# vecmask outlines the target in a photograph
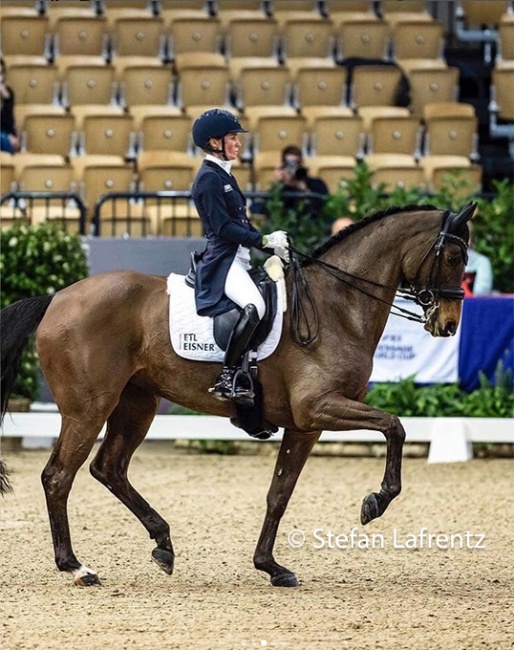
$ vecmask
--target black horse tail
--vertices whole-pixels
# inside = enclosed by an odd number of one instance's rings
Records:
[[[0,425],[2,422],[7,409],[8,400],[14,386],[15,381],[20,369],[23,351],[27,344],[31,335],[35,333],[54,295],[22,299],[1,310],[0,315],[0,364],[1,372],[0,403],[1,407],[0,416]],[[4,462],[0,460],[0,495],[10,490],[8,477],[9,471]]]

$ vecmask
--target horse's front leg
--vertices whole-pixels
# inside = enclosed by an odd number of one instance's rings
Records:
[[[303,433],[286,428],[277,460],[271,485],[267,497],[267,509],[265,519],[254,556],[254,564],[256,568],[269,574],[273,586],[293,587],[299,585],[294,573],[276,562],[273,556],[273,549],[280,521],[284,513],[299,476],[314,445],[322,432]]]
[[[318,399],[303,403],[300,409],[301,413],[297,416],[295,411],[295,419],[302,428],[338,431],[346,431],[360,429],[368,429],[380,431],[385,435],[387,448],[385,471],[380,490],[365,497],[362,504],[360,519],[363,525],[382,515],[390,503],[401,491],[401,473],[402,451],[405,438],[405,431],[397,416],[381,411],[365,404],[344,398],[340,393],[329,393]]]

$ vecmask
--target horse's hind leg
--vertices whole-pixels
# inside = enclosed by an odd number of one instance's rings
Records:
[[[91,474],[111,491],[140,521],[157,544],[152,553],[153,560],[168,574],[173,573],[174,553],[168,524],[141,496],[130,483],[127,477],[128,467],[133,454],[144,439],[157,410],[159,398],[129,383],[123,391],[118,404],[108,420],[106,435],[90,467]]]
[[[54,549],[56,564],[59,570],[71,572],[75,578],[75,583],[82,586],[87,586],[100,584],[100,580],[95,572],[79,562],[72,549],[67,509],[68,496],[77,472],[88,456],[97,437],[105,421],[108,411],[106,407],[106,417],[82,414],[82,418],[71,418],[63,415],[61,431],[58,441],[41,476],[46,498]]]

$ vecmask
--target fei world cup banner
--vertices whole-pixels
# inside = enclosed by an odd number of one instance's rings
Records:
[[[459,351],[461,326],[455,336],[446,338],[440,337],[434,337],[425,330],[423,325],[391,314],[375,353],[373,370],[370,381],[374,383],[379,382],[395,382],[414,375],[416,383],[424,384],[433,383],[454,383],[458,381]],[[412,302],[401,299],[396,299],[394,304],[400,307],[414,311]]]

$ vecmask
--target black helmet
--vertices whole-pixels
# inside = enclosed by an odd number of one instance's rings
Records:
[[[195,121],[193,125],[192,132],[194,144],[202,149],[208,149],[208,143],[211,138],[222,138],[229,133],[246,133],[238,119],[228,111],[220,109],[211,109],[201,114]]]

